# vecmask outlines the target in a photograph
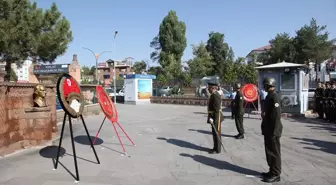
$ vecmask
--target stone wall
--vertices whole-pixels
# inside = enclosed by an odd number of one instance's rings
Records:
[[[55,137],[57,132],[56,119],[56,90],[55,86],[45,86],[47,95],[46,100],[48,107],[36,109],[33,108],[33,94],[34,88],[37,84],[2,83],[1,83],[0,84],[0,156],[15,152],[15,151],[40,145],[47,143]]]
[[[151,97],[151,103],[166,104],[175,104],[190,105],[194,105],[207,106],[208,104],[208,98],[185,97],[181,96],[179,97]],[[222,99],[222,106],[225,107],[230,107],[231,101],[231,99]]]

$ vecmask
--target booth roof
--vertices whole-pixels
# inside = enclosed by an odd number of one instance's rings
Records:
[[[279,63],[278,63],[267,65],[262,66],[258,67],[255,68],[258,69],[263,69],[276,68],[280,68],[295,67],[309,67],[304,64],[291,63],[285,62],[281,62]]]

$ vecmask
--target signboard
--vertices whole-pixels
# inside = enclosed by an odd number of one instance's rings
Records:
[[[69,69],[68,64],[55,64],[53,65],[35,65],[33,70],[34,74],[52,74],[65,73],[69,73]]]
[[[152,94],[151,89],[151,82],[153,81],[146,79],[139,79],[138,82],[138,99],[150,99]]]

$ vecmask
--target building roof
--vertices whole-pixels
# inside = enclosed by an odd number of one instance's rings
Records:
[[[270,50],[272,48],[272,44],[271,46],[270,44],[265,46],[258,48],[251,50],[253,51],[261,51]]]
[[[277,68],[281,68],[296,67],[309,67],[304,64],[291,63],[285,62],[281,62],[279,63],[278,63],[267,65],[262,66],[258,67],[255,68],[258,69],[264,69]]]

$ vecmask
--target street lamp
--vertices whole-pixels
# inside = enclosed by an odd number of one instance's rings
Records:
[[[113,60],[114,61],[113,64],[113,75],[114,89],[114,103],[116,103],[116,73],[115,66],[116,62]],[[118,33],[118,31],[115,31],[114,35],[113,46],[114,52],[115,50],[115,40]]]
[[[99,85],[98,76],[98,60],[100,56],[104,53],[109,52],[113,52],[111,51],[104,51],[98,54],[93,52],[91,49],[83,47],[83,49],[89,50],[94,56],[96,61],[96,73],[95,77],[97,82],[97,85]]]

